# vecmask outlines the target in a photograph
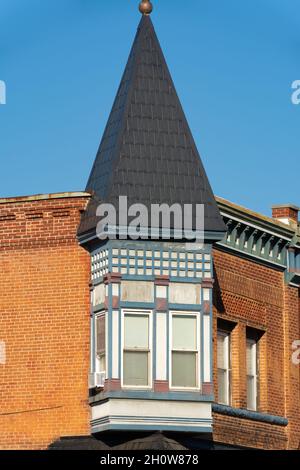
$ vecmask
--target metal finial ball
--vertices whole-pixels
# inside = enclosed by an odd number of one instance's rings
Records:
[[[153,10],[153,6],[151,2],[148,0],[142,0],[139,6],[139,11],[144,15],[150,15]]]

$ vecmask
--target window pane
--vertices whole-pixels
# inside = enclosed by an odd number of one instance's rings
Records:
[[[98,355],[102,354],[105,350],[105,316],[100,316],[102,317],[97,317],[96,321],[97,341],[97,355]]]
[[[197,322],[196,317],[182,316],[173,316],[173,349],[186,350],[197,350]]]
[[[100,371],[102,372],[105,371],[106,367],[106,359],[105,354],[102,354],[99,358]]]
[[[149,349],[149,317],[140,315],[126,315],[124,325],[125,332],[124,341],[124,349],[133,349],[137,348],[144,349]]]
[[[172,352],[172,386],[183,387],[197,387],[196,378],[196,366],[197,362],[196,353],[178,352]]]
[[[100,354],[102,355],[98,355],[96,359],[96,372],[98,373],[107,371],[106,370],[106,359],[105,354]]]
[[[247,376],[247,408],[250,409],[254,410],[256,409],[256,405],[255,386],[255,378],[252,376]]]
[[[247,374],[250,375],[256,375],[256,345],[254,341],[248,340],[247,341],[246,351],[247,359]]]
[[[218,401],[219,403],[228,404],[228,388],[227,375],[225,370],[219,369],[218,370]]]
[[[256,385],[257,364],[256,341],[249,339],[247,339],[246,349],[247,371],[247,408],[252,410],[256,410],[257,406]]]
[[[224,369],[228,367],[228,340],[226,335],[222,334],[218,334],[217,341],[217,360],[218,368]]]
[[[219,331],[217,337],[217,356],[218,378],[218,402],[223,404],[230,405],[230,383],[231,379],[230,366],[230,333]]]
[[[123,377],[124,385],[143,386],[148,386],[148,352],[124,352],[124,364]]]

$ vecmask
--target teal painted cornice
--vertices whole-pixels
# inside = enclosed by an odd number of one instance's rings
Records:
[[[257,412],[244,409],[235,408],[219,404],[212,404],[212,411],[216,413],[228,416],[244,419],[263,422],[275,425],[284,426],[288,426],[288,419],[278,416]]]

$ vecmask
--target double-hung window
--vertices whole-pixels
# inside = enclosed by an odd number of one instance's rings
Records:
[[[130,387],[149,387],[151,384],[151,334],[150,313],[128,312],[124,312],[123,361],[123,385]]]
[[[199,388],[199,314],[187,314],[173,313],[171,317],[172,324],[171,353],[171,386],[174,388]]]
[[[223,331],[219,330],[217,336],[217,357],[218,379],[218,401],[220,404],[231,405],[231,370],[230,337],[230,332]]]
[[[246,351],[247,373],[247,408],[250,410],[256,411],[258,407],[258,346],[257,342],[253,339],[247,338],[246,345]]]

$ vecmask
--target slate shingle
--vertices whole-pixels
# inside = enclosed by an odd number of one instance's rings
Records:
[[[182,108],[150,18],[144,15],[141,20],[117,94],[87,185],[86,189],[93,192],[99,200],[117,205],[119,196],[127,196],[129,204],[137,202],[145,204],[149,209],[152,203],[159,203],[204,204],[205,208],[205,230],[209,231],[226,232],[208,180]],[[82,218],[78,235],[95,230],[98,220],[95,214],[96,202],[91,202]]]

